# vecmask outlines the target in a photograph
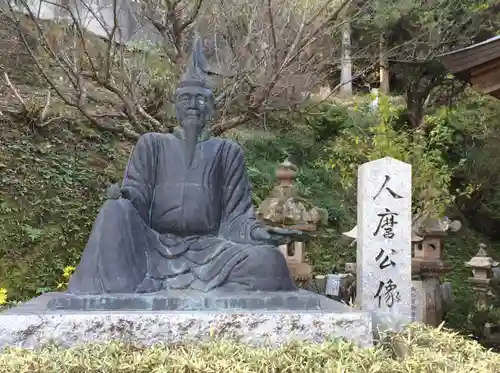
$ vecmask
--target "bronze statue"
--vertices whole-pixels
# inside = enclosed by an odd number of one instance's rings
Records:
[[[286,291],[297,290],[289,272],[285,259],[276,246],[300,239],[301,232],[286,229],[267,227],[255,218],[251,197],[251,188],[246,172],[243,152],[239,145],[232,141],[211,136],[207,125],[214,111],[214,98],[202,49],[201,39],[196,37],[190,63],[176,90],[176,111],[180,126],[171,134],[147,133],[139,139],[129,161],[121,187],[114,185],[108,190],[108,198],[98,215],[80,263],[69,283],[68,292],[75,294],[124,293],[148,293],[163,290],[186,289],[209,292],[215,289],[226,291]]]

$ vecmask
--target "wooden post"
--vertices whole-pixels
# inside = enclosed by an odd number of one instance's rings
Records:
[[[383,94],[389,95],[390,91],[390,76],[389,63],[387,53],[387,43],[386,36],[383,32],[380,36],[379,45],[380,69],[379,68],[380,78],[380,89]]]
[[[352,75],[352,62],[351,51],[352,47],[351,42],[351,23],[349,17],[348,6],[342,11],[344,19],[344,23],[342,27],[342,31],[341,70],[341,74],[340,91],[342,95],[348,96],[352,96],[353,92]]]

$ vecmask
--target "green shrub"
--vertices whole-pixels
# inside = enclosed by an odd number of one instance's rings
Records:
[[[329,140],[339,135],[342,130],[346,127],[349,117],[347,108],[344,106],[328,104],[323,104],[309,109],[305,118],[312,130],[315,140],[320,142]]]
[[[469,184],[476,187],[470,198],[459,198],[457,203],[461,211],[467,218],[472,228],[496,241],[500,239],[498,228],[500,221],[500,154],[498,150],[500,144],[499,140],[500,126],[500,107],[497,99],[468,91],[451,107],[441,108],[426,118],[430,128],[441,128],[446,137],[448,148],[446,155],[449,165],[457,165],[461,159],[468,159],[453,177],[453,183],[457,188]]]
[[[488,242],[488,253],[496,260],[500,259],[499,235],[497,235],[500,218],[499,210],[500,204],[500,158],[498,136],[500,129],[500,109],[497,99],[468,90],[452,105],[436,109],[425,118],[427,129],[433,139],[431,146],[442,149],[441,154],[450,168],[454,170],[450,183],[452,190],[469,188],[469,193],[462,195],[458,194],[455,204],[448,212],[462,219],[464,227],[457,236],[447,238],[444,252],[446,260],[452,264],[453,270],[446,275],[446,279],[452,282],[455,299],[454,307],[447,316],[447,325],[481,337],[484,322],[499,322],[498,302],[491,310],[476,310],[476,295],[466,280],[472,272],[463,264],[476,254],[479,242]]]
[[[379,373],[412,373],[417,372],[440,373],[450,372],[457,373],[497,373],[500,369],[500,355],[484,349],[474,342],[452,333],[416,325],[405,332],[394,336],[375,348],[361,349],[349,343],[333,341],[321,344],[299,343],[288,344],[277,349],[251,347],[229,341],[219,341],[182,345],[156,345],[146,348],[142,348],[119,343],[93,344],[66,349],[54,347],[47,347],[39,351],[34,351],[19,349],[9,349],[0,354],[0,373],[136,373],[164,372],[201,373],[285,372],[304,373],[319,372],[330,373],[359,373],[364,372]],[[401,358],[401,351],[405,351],[405,358]]]

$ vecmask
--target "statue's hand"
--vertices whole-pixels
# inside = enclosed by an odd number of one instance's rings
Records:
[[[122,198],[126,199],[130,199],[130,191],[125,187],[121,187],[117,184],[112,184],[107,190],[107,198],[110,199],[118,199]]]
[[[108,199],[120,199],[121,197],[121,193],[120,188],[118,184],[112,184],[107,190],[106,194]]]
[[[271,227],[260,227],[252,231],[252,237],[255,241],[264,242],[271,245],[277,246],[287,244],[291,242],[300,241],[307,241],[310,237],[310,236],[301,231],[283,228]]]

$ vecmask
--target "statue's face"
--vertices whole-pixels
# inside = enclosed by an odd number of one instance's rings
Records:
[[[176,100],[176,115],[182,127],[191,126],[196,126],[198,131],[203,129],[212,116],[214,107],[213,101],[213,97],[207,90],[194,87],[186,87],[178,92]]]
[[[176,114],[181,126],[184,130],[185,146],[185,155],[187,167],[190,167],[196,150],[196,145],[198,141],[198,137],[207,123],[211,118],[214,108],[213,97],[210,90],[199,87],[182,87],[177,89],[176,108]]]

